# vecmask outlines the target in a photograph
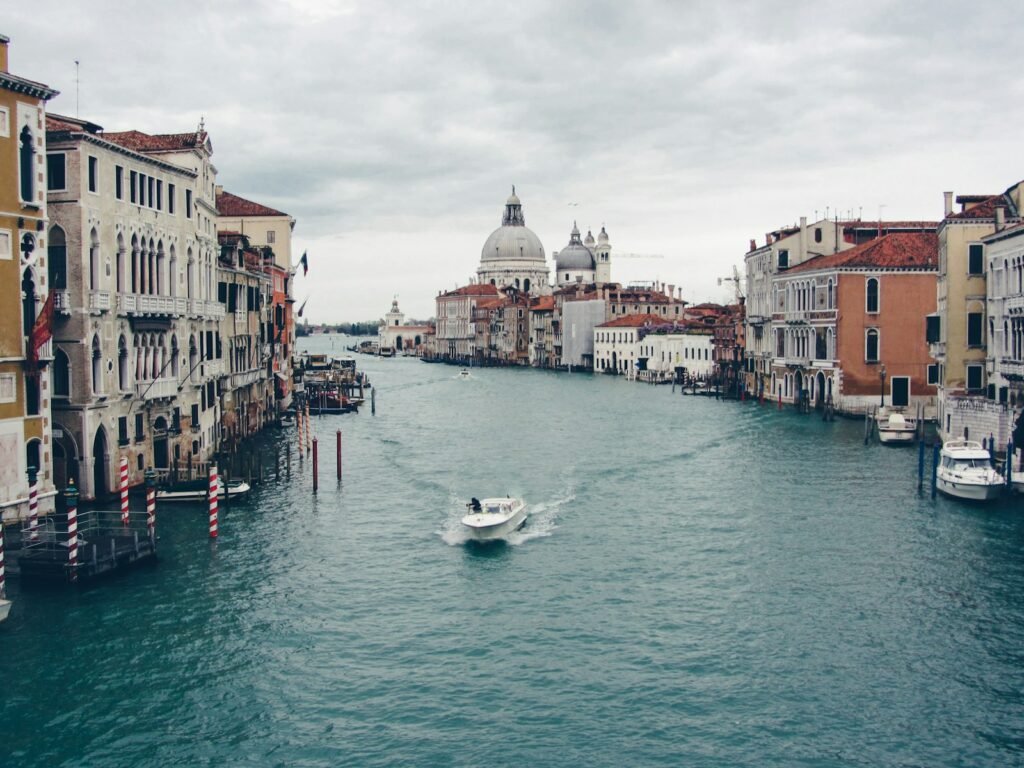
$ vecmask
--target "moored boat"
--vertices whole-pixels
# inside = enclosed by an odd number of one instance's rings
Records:
[[[916,420],[905,416],[902,412],[894,410],[885,410],[878,413],[877,420],[878,436],[881,443],[887,445],[909,445],[914,442],[917,428]]]
[[[966,440],[951,440],[943,444],[940,455],[941,459],[936,471],[936,486],[939,491],[951,497],[976,501],[984,501],[996,498],[1002,493],[1005,485],[1005,478],[992,467],[990,453],[978,442]]]
[[[4,599],[0,599],[0,622],[3,622],[7,618],[12,604],[11,601]]]
[[[156,492],[156,500],[161,501],[200,501],[206,499],[209,494],[209,482],[206,478],[176,483],[160,488]],[[222,478],[219,483],[218,498],[222,499],[226,497],[230,499],[242,496],[250,492],[251,488],[249,484],[243,481],[235,481],[225,484]]]
[[[525,524],[527,515],[526,506],[523,500],[509,497],[485,499],[481,501],[474,498],[467,506],[468,514],[463,517],[461,521],[464,528],[475,541],[486,541],[499,539],[517,530]]]

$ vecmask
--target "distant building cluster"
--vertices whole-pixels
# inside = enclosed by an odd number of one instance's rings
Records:
[[[84,499],[101,498],[117,486],[118,457],[128,456],[131,484],[141,483],[144,469],[163,470],[208,460],[218,451],[258,431],[290,403],[293,347],[291,237],[295,221],[288,214],[230,193],[218,186],[211,140],[203,125],[186,133],[148,134],[135,130],[112,132],[86,120],[46,113],[46,103],[57,91],[8,72],[8,38],[0,37],[0,287],[10,295],[0,306],[0,505],[5,519],[24,516],[30,474],[37,477],[42,512],[52,508],[56,491],[74,480]]]

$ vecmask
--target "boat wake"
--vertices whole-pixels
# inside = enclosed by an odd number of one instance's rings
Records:
[[[558,519],[561,508],[575,500],[576,494],[574,488],[569,488],[559,497],[534,504],[527,503],[528,516],[524,525],[518,530],[510,533],[495,541],[503,541],[509,545],[517,546],[538,538],[545,538],[551,536],[558,526]],[[451,500],[453,511],[445,521],[443,528],[437,532],[443,541],[450,546],[461,546],[471,541],[478,544],[464,529],[460,520],[465,514],[465,502],[452,494]]]

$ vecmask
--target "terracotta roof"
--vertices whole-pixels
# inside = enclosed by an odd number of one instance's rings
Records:
[[[56,114],[46,114],[46,131],[51,132],[65,131],[72,132],[84,132],[95,133],[102,131],[102,127],[93,123],[75,118],[71,118]]]
[[[645,325],[661,325],[666,324],[666,318],[653,314],[636,314],[622,316],[602,324],[596,327],[641,327]]]
[[[988,194],[984,195],[969,195],[958,195],[955,199],[958,204],[966,204],[984,202],[993,196]]]
[[[883,231],[888,231],[901,229],[906,230],[912,229],[917,230],[929,230],[933,231],[937,229],[939,222],[935,221],[873,221],[855,220],[842,223],[844,233],[851,230],[872,230],[877,231],[880,227]]]
[[[981,200],[971,207],[958,213],[953,213],[946,219],[961,220],[984,219],[991,219],[995,217],[995,208],[998,206],[1006,206],[1006,201],[1001,193],[986,198],[982,196],[961,196],[957,199],[959,203],[963,198],[965,202]]]
[[[216,208],[221,216],[241,217],[256,216],[287,216],[287,214],[222,190],[216,194]]]
[[[786,275],[831,268],[852,269],[871,269],[875,268],[928,270],[937,269],[938,253],[938,239],[936,234],[931,232],[915,232],[911,233],[892,233],[838,253],[815,257],[780,274]]]
[[[487,284],[470,284],[442,294],[443,297],[460,296],[498,296],[498,290],[495,285]]]
[[[541,297],[534,299],[530,307],[530,311],[553,311],[555,304],[554,296],[541,296]]]
[[[207,140],[207,133],[203,131],[195,131],[187,133],[150,135],[135,130],[120,132],[103,132],[102,138],[131,150],[139,152],[150,152],[171,151],[196,148],[204,145]]]

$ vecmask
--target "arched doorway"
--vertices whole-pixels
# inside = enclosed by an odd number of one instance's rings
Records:
[[[104,427],[100,426],[97,431],[94,439],[92,452],[93,462],[93,494],[96,499],[105,498],[109,493],[109,488],[107,482],[107,472],[110,460],[107,440]]]
[[[78,469],[78,448],[71,431],[59,424],[55,424],[61,428],[62,437],[55,437],[52,442],[53,450],[53,481],[58,490],[66,487],[69,480],[73,478],[80,486],[80,481]]]
[[[612,354],[612,360],[611,367],[613,371],[617,372],[618,370],[617,353],[613,351]]]
[[[794,385],[793,398],[794,402],[798,402],[802,399],[803,383],[803,376],[801,372],[797,371],[794,377]]]
[[[817,384],[816,389],[816,407],[820,409],[825,405],[825,378],[822,372],[818,371],[816,379]]]
[[[155,419],[153,424],[154,466],[157,469],[169,469],[168,434],[167,430],[168,426],[167,420],[162,416]]]
[[[403,350],[403,340],[401,336],[397,336],[395,342],[395,349],[397,353]]]

